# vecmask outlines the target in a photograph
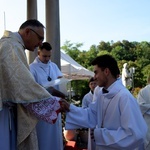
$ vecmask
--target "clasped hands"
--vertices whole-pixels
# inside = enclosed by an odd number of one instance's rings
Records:
[[[64,99],[60,99],[60,102],[59,100],[61,108],[60,109],[61,112],[68,112],[69,110],[70,104]]]

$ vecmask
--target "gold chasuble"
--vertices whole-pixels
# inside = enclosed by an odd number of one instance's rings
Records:
[[[32,102],[39,102],[43,100],[53,99],[52,98],[52,97],[47,91],[34,81],[34,79],[31,74],[29,70],[29,66],[28,66],[24,48],[25,47],[21,37],[17,36],[17,33],[13,33],[8,31],[5,31],[4,35],[0,41],[0,110],[4,109],[3,108],[3,103],[8,102],[14,103],[17,104],[17,146],[19,150],[38,150],[38,146],[37,141],[35,127],[38,121],[36,117],[29,112],[22,104],[26,105]]]

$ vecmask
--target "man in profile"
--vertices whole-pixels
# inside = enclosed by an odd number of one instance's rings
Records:
[[[75,129],[80,128],[90,128],[94,130],[93,137],[95,141],[96,146],[96,150],[116,150],[114,149],[123,150],[144,150],[144,142],[147,132],[147,126],[139,108],[137,101],[127,88],[123,86],[121,82],[118,80],[118,76],[120,73],[117,62],[111,55],[106,54],[97,57],[93,60],[92,64],[94,67],[94,73],[95,73],[94,77],[99,87],[102,87],[98,90],[98,94],[94,102],[90,104],[88,108],[84,108],[78,107],[72,104],[68,104],[70,109],[70,111],[66,113],[66,124],[65,126],[67,130]],[[67,102],[66,105],[67,107]]]
[[[41,86],[35,82],[30,72],[29,67],[25,53],[25,49],[30,51],[34,51],[37,47],[42,45],[42,41],[44,40],[44,27],[42,23],[35,19],[31,19],[24,22],[20,27],[18,32],[5,31],[3,36],[0,40],[0,149],[3,150],[38,150],[37,137],[35,127],[38,121],[42,119],[50,123],[54,123],[57,119],[57,115],[61,109],[61,105],[60,98],[54,97]]]

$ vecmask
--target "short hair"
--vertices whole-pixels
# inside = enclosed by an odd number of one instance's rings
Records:
[[[22,29],[23,29],[29,26],[36,27],[40,27],[45,28],[43,24],[37,20],[35,19],[31,19],[26,21],[20,26],[19,30]]]
[[[51,44],[47,42],[43,42],[41,46],[39,46],[39,50],[42,51],[42,49],[46,49],[48,51],[52,50],[52,46],[50,45]]]
[[[117,62],[111,55],[107,54],[99,56],[92,61],[92,65],[99,65],[97,66],[103,69],[108,68],[109,68],[110,71],[112,75],[116,78],[118,78],[119,73],[120,75],[120,70],[119,70]]]

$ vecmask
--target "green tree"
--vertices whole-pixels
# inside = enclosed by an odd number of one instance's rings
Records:
[[[92,63],[93,59],[100,55],[106,54],[110,54],[114,57],[115,57],[118,62],[118,65],[121,73],[123,64],[127,62],[130,68],[131,67],[135,67],[134,81],[135,87],[141,87],[145,86],[146,82],[146,78],[150,71],[150,42],[145,41],[139,42],[133,41],[135,42],[130,42],[127,40],[123,40],[122,42],[120,41],[116,41],[118,42],[111,41],[111,43],[102,41],[97,45],[91,45],[90,49],[88,51],[82,50],[81,49],[83,45],[83,43],[71,43],[70,41],[66,41],[64,45],[61,48],[75,60],[80,64],[86,68],[92,71],[93,71],[93,66],[91,66],[91,61]]]
[[[77,60],[78,56],[81,52],[80,48],[83,46],[83,43],[72,43],[69,41],[65,41],[64,45],[60,48],[63,50],[70,56],[75,60]]]
[[[111,47],[109,42],[107,42],[101,41],[98,46],[97,46],[99,51],[106,51],[110,52],[111,51]]]

